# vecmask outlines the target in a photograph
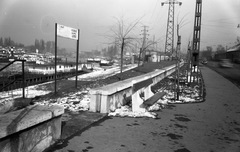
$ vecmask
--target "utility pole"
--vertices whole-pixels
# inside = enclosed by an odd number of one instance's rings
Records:
[[[194,77],[193,79],[193,83],[195,81],[195,77],[198,83],[199,71],[199,60],[200,42],[201,24],[202,6],[202,0],[196,0],[195,17],[194,24],[193,41],[191,56],[191,70],[190,83],[191,81],[192,76]]]
[[[168,54],[169,56],[172,55],[174,47],[174,7],[175,9],[174,5],[177,4],[179,4],[180,7],[182,4],[183,3],[176,0],[167,0],[169,1],[162,2],[161,5],[163,6],[164,4],[168,4],[169,6],[168,14],[167,29],[166,35],[165,50],[165,55]]]
[[[125,44],[125,38],[122,38],[121,42],[122,40],[121,45],[121,66],[120,73],[122,73],[123,67],[123,52]]]
[[[155,35],[153,35],[153,50],[156,50],[155,37]]]
[[[156,59],[157,57],[156,62],[158,62],[158,52],[156,48],[157,43],[155,43],[155,35],[153,35],[153,50],[156,51]]]
[[[192,55],[191,51],[191,47],[192,49],[191,44],[192,44],[191,41],[189,41],[187,55],[187,74],[186,75],[187,79],[187,83],[189,83],[191,78],[190,79],[188,78],[192,75],[189,73],[191,73],[190,69],[191,71],[191,53]]]
[[[147,31],[148,26],[143,26],[143,30],[141,30],[143,33],[139,35],[143,35],[143,36],[142,40],[143,38],[142,46],[140,50],[139,59],[138,66],[140,63],[141,54],[143,57],[143,61],[144,63],[145,54],[145,50],[147,38],[148,33],[147,35],[148,29]]]
[[[240,37],[238,36],[237,35],[237,40],[239,44],[240,42],[239,43]],[[238,24],[237,28],[239,28],[240,30],[240,24]]]

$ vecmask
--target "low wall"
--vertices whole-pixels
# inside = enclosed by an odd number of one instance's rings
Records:
[[[61,134],[61,116],[64,112],[64,108],[59,106],[52,106],[32,105],[34,106],[29,106],[23,109],[11,112],[0,116],[0,152],[11,152],[15,151],[22,152],[40,152],[47,148],[54,143],[60,138]]]
[[[173,65],[162,69],[158,69],[152,72],[139,76],[114,83],[102,87],[91,89],[90,92],[90,111],[94,112],[107,113],[116,109],[126,104],[126,97],[128,97],[132,95],[132,87],[133,83],[137,83],[148,79],[152,79],[154,85],[172,73],[176,70],[176,65]],[[184,64],[182,63],[179,65],[181,66]]]

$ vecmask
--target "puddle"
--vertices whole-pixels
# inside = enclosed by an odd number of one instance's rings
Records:
[[[154,132],[152,132],[150,133],[154,136],[157,136],[158,134]]]
[[[181,125],[177,124],[173,124],[177,127],[182,128],[186,128],[188,127]]]
[[[140,125],[138,123],[134,123],[131,125]]]
[[[82,152],[87,152],[91,149],[93,149],[93,147],[89,146],[87,147],[85,148],[87,149],[83,149]]]
[[[185,115],[181,114],[174,114],[174,116],[178,116],[187,117]]]
[[[238,142],[238,140],[229,138],[230,137],[224,137],[225,140],[234,142]]]
[[[179,139],[180,139],[184,136],[173,134],[174,133],[170,133],[166,135],[172,139],[176,140]]]
[[[185,117],[175,117],[175,119],[178,119],[176,120],[186,122],[191,121],[191,120]]]
[[[192,152],[188,150],[189,149],[183,148],[182,149],[178,149],[173,152]]]
[[[240,128],[236,128],[234,129],[240,133]]]

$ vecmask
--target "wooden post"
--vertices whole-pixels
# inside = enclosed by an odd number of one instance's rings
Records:
[[[23,96],[21,97],[25,98],[25,77],[24,64],[24,60],[22,60],[22,82],[23,80],[22,85],[22,90]]]
[[[125,38],[122,38],[122,42],[121,51],[121,66],[120,73],[122,73],[123,69],[123,54],[124,50],[123,52],[124,48],[124,44],[125,46],[124,42],[125,44],[124,39]]]

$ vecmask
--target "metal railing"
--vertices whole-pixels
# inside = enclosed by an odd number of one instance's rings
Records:
[[[22,62],[22,98],[25,98],[25,77],[24,62],[27,60],[14,59],[16,60],[14,60],[10,62],[6,65],[0,69],[0,73],[2,71],[11,65],[15,62]],[[15,84],[13,83],[17,80],[14,80],[8,84],[5,86],[4,85],[2,89],[4,89],[9,86],[13,84]]]

